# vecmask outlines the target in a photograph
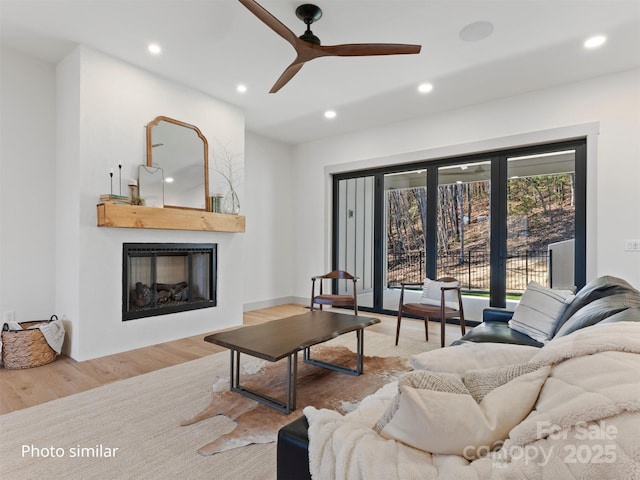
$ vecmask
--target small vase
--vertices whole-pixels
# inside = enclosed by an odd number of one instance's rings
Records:
[[[236,192],[232,188],[225,196],[223,203],[223,209],[224,213],[236,215],[240,213],[240,204],[238,196]]]

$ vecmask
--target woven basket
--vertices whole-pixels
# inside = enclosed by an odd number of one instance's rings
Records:
[[[53,362],[57,356],[56,352],[50,347],[40,329],[36,329],[26,330],[32,326],[59,320],[55,314],[49,320],[22,322],[19,323],[24,330],[9,330],[8,324],[4,324],[1,335],[2,341],[2,361],[5,369],[23,369],[41,366]]]

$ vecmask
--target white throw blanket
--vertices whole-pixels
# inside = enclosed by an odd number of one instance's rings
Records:
[[[314,479],[418,479],[583,478],[640,478],[640,322],[620,322],[589,327],[552,341],[542,348],[531,353],[530,361],[553,366],[530,415],[511,431],[502,448],[472,462],[458,455],[438,455],[412,448],[396,441],[383,439],[372,428],[396,394],[396,387],[391,383],[362,402],[358,409],[344,417],[332,411],[308,407],[303,410],[310,423],[309,439],[310,470]],[[455,429],[456,411],[442,411],[441,415],[449,415]],[[495,344],[485,344],[488,357],[492,348],[501,348]]]
[[[45,339],[51,348],[58,354],[62,353],[61,352],[64,341],[65,333],[64,327],[61,321],[51,321],[51,322],[39,324],[38,327],[41,331]]]

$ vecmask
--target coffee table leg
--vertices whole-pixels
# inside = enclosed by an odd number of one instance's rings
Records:
[[[230,390],[251,399],[259,402],[267,406],[283,413],[288,414],[296,408],[297,363],[297,353],[291,355],[287,357],[286,386],[286,398],[285,402],[244,386],[240,385],[240,351],[231,350],[230,367]]]
[[[304,362],[317,366],[329,369],[354,376],[358,376],[363,373],[363,357],[364,341],[363,337],[364,330],[361,329],[356,330],[357,340],[356,365],[356,369],[350,369],[346,367],[316,359],[311,358],[310,348],[308,347],[304,349]]]
[[[363,361],[364,339],[364,330],[361,329],[356,331],[357,335],[357,369],[358,375],[362,374],[363,370]]]
[[[289,404],[290,410],[296,410],[297,376],[297,356],[298,358],[297,352],[287,358],[287,396]],[[293,368],[291,368],[291,363],[293,363]]]

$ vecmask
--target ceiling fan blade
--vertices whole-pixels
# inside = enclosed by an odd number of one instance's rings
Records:
[[[347,44],[316,47],[314,49],[321,49],[324,55],[343,56],[363,56],[386,55],[411,54],[418,54],[421,50],[421,45],[401,44],[380,44],[372,43],[370,44]]]
[[[239,0],[242,5],[243,5],[257,17],[275,32],[290,43],[295,46],[298,38],[292,31],[268,11],[254,0]]]
[[[298,72],[301,69],[305,62],[301,62],[296,59],[282,74],[275,83],[271,89],[269,93],[275,93],[279,90],[291,80]]]

